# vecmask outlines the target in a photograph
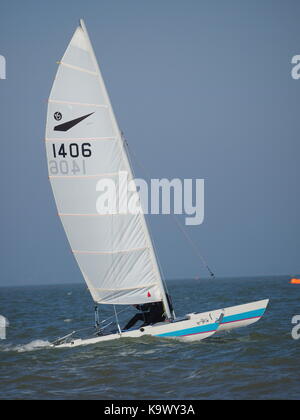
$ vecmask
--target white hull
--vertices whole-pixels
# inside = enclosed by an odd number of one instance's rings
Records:
[[[217,333],[224,331],[247,326],[257,322],[263,315],[270,300],[262,300],[255,302],[202,313],[195,313],[187,314],[184,318],[178,319],[173,322],[168,322],[151,325],[141,328],[108,335],[94,337],[89,339],[73,339],[68,342],[53,346],[59,348],[68,348],[98,343],[123,338],[138,338],[147,335],[165,338],[174,338],[186,341],[199,341],[212,336]]]

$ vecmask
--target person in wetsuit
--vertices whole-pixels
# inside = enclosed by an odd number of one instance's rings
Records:
[[[143,323],[141,327],[160,322],[164,322],[166,320],[166,316],[163,303],[161,302],[155,302],[151,303],[147,303],[142,305],[134,305],[134,307],[140,311],[139,313],[135,314],[133,318],[128,322],[124,328],[125,331],[133,327],[138,321],[142,321]],[[169,304],[170,302],[169,296],[167,296]],[[172,306],[170,305],[171,314],[172,312]]]

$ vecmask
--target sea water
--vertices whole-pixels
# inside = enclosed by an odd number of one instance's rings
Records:
[[[290,285],[287,276],[277,277],[245,278],[205,280],[183,280],[169,281],[168,285],[178,317],[186,313],[217,309],[262,299],[270,298],[270,303],[263,318],[256,324],[198,342],[186,343],[175,340],[147,337],[136,339],[124,339],[70,349],[57,349],[48,347],[51,341],[74,330],[91,328],[94,322],[94,305],[84,284],[16,287],[0,287],[0,314],[5,316],[9,322],[6,340],[0,340],[0,399],[160,399],[298,399],[300,395],[300,340],[295,340],[292,335],[292,318],[300,313],[300,285]],[[112,307],[100,306],[100,319],[106,319],[113,315]],[[121,326],[135,313],[132,307],[119,315]],[[125,308],[117,307],[119,311]]]

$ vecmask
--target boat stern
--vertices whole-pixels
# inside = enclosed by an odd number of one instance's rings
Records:
[[[260,320],[260,319],[264,314],[270,300],[266,299],[264,300],[258,301],[236,306],[230,307],[223,309],[223,313],[224,315],[219,327],[217,333],[224,331],[228,331],[236,328],[245,327],[250,325]]]

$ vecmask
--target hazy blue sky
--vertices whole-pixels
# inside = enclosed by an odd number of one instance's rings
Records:
[[[300,272],[299,178],[300,168],[300,81],[291,79],[292,57],[300,52],[300,1],[255,0],[219,1],[168,0],[20,1],[12,0],[1,4],[0,27],[0,53],[7,59],[7,80],[0,80],[1,166],[1,285],[81,281],[81,275],[70,250],[58,217],[48,179],[44,146],[44,136],[47,100],[56,70],[56,61],[61,58],[80,17],[85,19],[120,126],[132,148],[154,178],[205,178],[205,219],[203,225],[186,228],[218,276],[268,275]],[[152,231],[166,278],[202,276],[206,274],[170,216],[156,216],[151,219]],[[135,165],[136,175],[144,176],[139,167]]]

